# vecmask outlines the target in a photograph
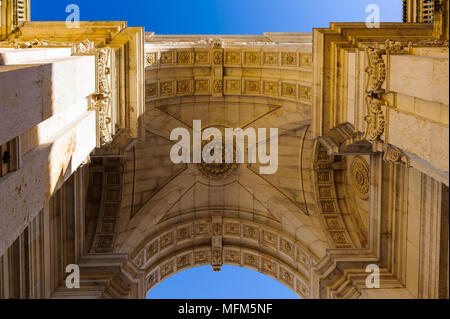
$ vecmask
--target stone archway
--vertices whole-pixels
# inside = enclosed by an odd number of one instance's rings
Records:
[[[211,211],[210,217],[198,218],[187,218],[182,223],[174,219],[165,221],[161,229],[143,240],[141,244],[131,255],[133,262],[145,273],[146,291],[150,291],[157,284],[181,271],[198,266],[211,265],[214,271],[220,271],[221,265],[231,265],[243,267],[260,272],[273,278],[289,288],[302,298],[310,298],[311,284],[311,267],[319,260],[300,242],[281,229],[263,219],[258,222],[242,218],[217,216]],[[232,212],[226,212],[225,216],[232,215]],[[195,216],[194,212],[189,216]]]
[[[252,44],[228,40],[203,43],[199,38],[192,42],[181,41],[167,42],[160,39],[146,48],[147,65],[146,70],[146,106],[140,130],[145,131],[145,139],[137,141],[124,150],[115,164],[120,163],[120,168],[105,168],[100,216],[113,210],[116,217],[109,228],[103,226],[106,220],[100,217],[90,250],[92,254],[111,253],[126,257],[127,276],[133,282],[139,282],[139,297],[144,297],[146,292],[166,278],[188,268],[209,264],[217,271],[224,264],[246,267],[266,274],[281,282],[303,298],[317,298],[318,280],[314,274],[314,266],[327,255],[329,248],[361,248],[360,236],[346,210],[345,199],[335,187],[335,170],[341,167],[320,143],[312,139],[311,124],[311,91],[312,71],[310,58],[311,45],[303,35],[297,44],[294,38],[284,39],[274,47],[257,37]],[[258,170],[262,163],[246,163],[237,165],[229,174],[212,178],[194,163],[174,164],[169,157],[171,148],[175,142],[170,139],[171,131],[181,126],[193,134],[193,120],[201,120],[202,129],[213,126],[224,128],[279,128],[278,171],[271,175],[261,175]],[[110,234],[103,233],[104,229],[110,229]]]

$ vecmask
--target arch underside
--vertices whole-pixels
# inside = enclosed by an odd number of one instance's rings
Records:
[[[160,231],[145,239],[140,247],[132,254],[134,263],[145,272],[146,291],[149,291],[162,281],[184,270],[198,266],[211,265],[217,272],[223,264],[243,267],[260,272],[277,280],[289,288],[302,298],[309,298],[311,266],[317,261],[317,257],[313,257],[310,251],[299,242],[287,235],[276,225],[270,226],[270,222],[262,218],[258,221],[250,220],[237,217],[228,217],[218,216],[211,212],[210,217],[196,218],[180,222],[175,219],[165,222],[164,226]],[[229,211],[227,215],[236,216]],[[192,217],[196,214],[191,212]]]
[[[224,60],[208,60],[210,64],[204,65],[196,60],[197,54],[205,54],[204,59],[216,57],[217,49],[174,50],[151,52],[147,55],[146,82],[146,104],[142,124],[145,137],[123,151],[114,173],[109,169],[104,170],[100,211],[97,227],[90,250],[93,254],[108,252],[127,255],[130,261],[144,274],[146,292],[163,280],[185,269],[208,264],[218,271],[223,264],[240,266],[255,270],[274,278],[291,289],[302,298],[312,297],[312,268],[326,253],[327,249],[339,247],[360,247],[355,242],[356,236],[346,230],[348,220],[342,217],[333,177],[333,157],[319,157],[320,148],[311,136],[311,92],[312,70],[308,45],[302,44],[302,49],[279,52],[255,50],[247,52],[241,48],[220,51]],[[262,163],[243,163],[227,174],[208,175],[195,163],[174,164],[170,158],[170,151],[176,142],[169,138],[175,128],[184,128],[193,136],[193,120],[201,120],[202,130],[209,127],[241,129],[278,128],[278,170],[272,175],[261,174]],[[330,166],[330,178],[323,186],[321,162]],[[334,199],[335,211],[326,213],[322,204]],[[328,186],[330,197],[323,201],[318,193]],[[264,65],[266,56],[271,55],[279,65]],[[116,219],[105,219],[105,213],[112,210]],[[254,65],[248,56],[255,58],[262,65]],[[241,63],[235,64],[233,58],[240,59]],[[102,227],[108,221],[111,227]],[[104,158],[104,164],[112,160]],[[116,173],[116,178],[107,178]]]

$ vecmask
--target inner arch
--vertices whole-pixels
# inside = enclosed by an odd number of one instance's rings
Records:
[[[173,276],[168,278],[150,290],[147,295],[147,299],[298,299],[299,297],[292,290],[276,280],[259,272],[238,266],[224,265],[220,272],[213,272],[210,266],[201,266],[185,270]]]

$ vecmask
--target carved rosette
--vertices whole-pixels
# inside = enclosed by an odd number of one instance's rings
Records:
[[[367,200],[369,197],[370,180],[369,169],[367,162],[361,157],[357,156],[353,161],[351,165],[351,172],[352,183],[357,193],[362,199]]]
[[[226,148],[222,142],[220,146],[222,150],[222,163],[205,163],[202,159],[202,163],[198,164],[197,166],[200,172],[205,176],[209,178],[218,180],[223,179],[227,177],[235,171],[237,167],[237,163],[226,163],[226,158],[230,157],[231,158],[235,158],[236,150],[234,146],[233,155],[226,153]],[[203,152],[213,154],[215,144],[208,143],[207,146],[205,141],[203,144]]]

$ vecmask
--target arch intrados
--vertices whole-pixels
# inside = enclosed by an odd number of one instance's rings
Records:
[[[238,247],[240,246],[225,245],[224,250],[240,251],[242,255],[250,255],[258,259],[259,266],[253,266],[242,262],[240,263],[224,261],[222,265],[235,266],[251,270],[256,271],[273,279],[289,289],[302,299],[307,299],[311,298],[310,294],[311,290],[311,280],[282,261],[278,259],[253,249]],[[198,267],[211,265],[209,261],[195,263],[179,268],[175,266],[173,272],[162,276],[162,267],[171,263],[175,265],[178,258],[182,258],[191,254],[191,257],[197,251],[207,251],[211,247],[206,245],[191,249],[187,249],[181,250],[174,254],[157,261],[154,266],[149,267],[145,272],[146,276],[145,282],[146,284],[146,295],[163,282],[173,276],[184,271]],[[275,272],[270,272],[265,268],[268,262],[275,266]],[[292,278],[291,283],[289,278]]]
[[[213,215],[210,217],[192,218],[183,222],[179,222],[179,217],[166,221],[164,225],[159,225],[158,230],[145,238],[131,254],[131,260],[145,273],[146,290],[150,291],[157,284],[181,271],[203,265],[214,265],[213,255],[215,241],[220,240],[220,265],[234,265],[254,270],[267,275],[280,282],[292,290],[302,298],[308,298],[310,290],[310,277],[311,267],[318,259],[300,242],[278,227],[269,226],[267,222],[258,222],[241,218],[218,216]],[[217,229],[215,225],[220,225]]]

